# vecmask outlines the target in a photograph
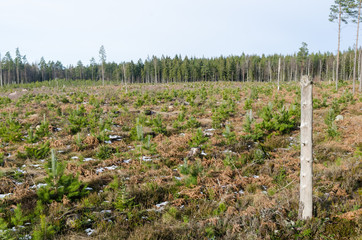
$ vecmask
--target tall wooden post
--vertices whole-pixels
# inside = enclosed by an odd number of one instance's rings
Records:
[[[300,125],[301,133],[301,159],[300,182],[300,191],[299,214],[299,219],[307,219],[312,218],[313,203],[312,199],[313,187],[313,180],[312,182],[313,174],[313,143],[312,139],[313,133],[313,92],[312,82],[308,76],[302,76],[301,83],[301,127]]]

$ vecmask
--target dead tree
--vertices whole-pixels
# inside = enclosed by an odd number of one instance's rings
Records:
[[[312,152],[313,144],[312,138],[313,132],[313,99],[312,90],[313,92],[312,82],[308,76],[302,76],[301,83],[301,123],[300,127],[301,133],[301,158],[300,181],[300,191],[299,214],[299,219],[307,219],[312,218],[313,203],[312,198],[313,180],[312,182],[313,172],[313,150]]]

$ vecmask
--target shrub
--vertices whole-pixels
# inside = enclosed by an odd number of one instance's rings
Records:
[[[243,124],[244,132],[248,134],[244,137],[247,139],[251,139],[254,141],[256,141],[263,137],[263,133],[264,134],[262,130],[256,126],[255,125],[255,119],[253,118],[253,114],[251,109],[248,114],[247,114]]]
[[[283,185],[285,183],[286,179],[286,171],[284,167],[283,166],[273,178],[274,182],[279,185]]]
[[[293,105],[288,109],[284,108],[284,105],[281,109],[277,110],[274,109],[272,104],[268,104],[267,106],[263,107],[259,114],[262,119],[262,122],[253,125],[254,121],[251,110],[250,109],[250,114],[246,115],[246,119],[244,125],[244,131],[249,134],[245,137],[255,140],[253,141],[259,140],[263,137],[273,133],[278,134],[283,134],[288,133],[297,128],[300,120],[300,110],[297,105]]]
[[[256,100],[260,97],[258,96],[259,92],[258,89],[256,87],[252,87],[250,91],[250,99]]]
[[[101,145],[103,146],[100,146],[99,150],[96,155],[96,157],[102,160],[104,160],[110,158],[113,152],[113,148],[110,147],[105,145]]]
[[[355,102],[354,97],[353,99],[353,94],[347,90],[348,91],[344,91],[341,97],[337,100],[339,104],[340,103],[350,103],[354,104]]]
[[[42,159],[46,158],[49,154],[50,150],[50,144],[48,141],[38,146],[32,147],[25,147],[25,153],[18,152],[18,157],[21,158],[26,159],[24,158],[37,159]]]
[[[0,136],[3,142],[20,142],[22,137],[21,128],[22,127],[20,123],[12,118],[10,115],[9,118],[5,121],[1,121],[0,124]]]
[[[11,103],[11,99],[7,97],[0,97],[0,105],[5,105]]]
[[[40,215],[40,223],[35,229],[33,233],[33,238],[34,240],[38,240],[51,239],[54,235],[56,232],[55,227],[51,225],[48,224],[47,220],[45,215]]]
[[[128,191],[127,193],[126,188],[123,184],[121,187],[122,188],[118,190],[116,199],[115,200],[113,203],[113,205],[118,211],[122,212],[126,210],[131,210],[137,206],[134,200],[136,198],[134,197],[130,197]]]
[[[333,108],[333,107],[329,109],[324,119],[324,121],[327,126],[327,133],[328,137],[333,138],[338,137],[339,135],[338,129],[336,125],[335,124],[335,119],[337,115],[335,108]]]
[[[195,117],[192,116],[187,122],[186,125],[187,128],[197,128],[201,126],[201,123],[197,121]]]
[[[327,103],[327,98],[325,97],[324,97],[322,102],[320,99],[313,99],[313,109],[317,109],[326,107],[328,106]]]
[[[156,144],[155,143],[151,143],[151,140],[152,136],[150,135],[146,135],[148,136],[144,139],[143,144],[143,148],[149,151],[149,154],[153,154],[157,153],[156,146]]]
[[[44,117],[44,121],[38,126],[37,126],[35,134],[36,138],[39,139],[49,135],[49,123],[45,118],[45,114]]]
[[[198,128],[195,134],[191,139],[189,142],[190,147],[198,147],[202,144],[205,143],[208,139],[208,137],[204,136],[204,134],[201,128]]]
[[[263,107],[262,112],[261,110],[260,116],[263,120],[258,126],[262,129],[266,131],[266,133],[270,133],[274,131],[281,134],[288,133],[292,130],[296,128],[299,122],[299,111],[295,105],[291,106],[290,109],[286,109],[283,107],[277,111],[273,110],[273,108],[271,104],[267,106]]]
[[[153,130],[155,133],[162,134],[166,134],[167,132],[166,128],[163,124],[162,118],[160,114],[158,114],[156,118],[154,118],[152,122],[154,127]]]
[[[252,99],[246,99],[245,101],[244,110],[248,110],[252,109],[252,105],[253,101]]]
[[[136,107],[140,107],[144,105],[145,104],[145,100],[141,97],[138,97],[135,102],[134,105]]]
[[[229,126],[226,126],[225,129],[224,133],[223,131],[223,136],[226,138],[228,146],[229,145],[231,145],[236,143],[236,136],[235,132],[233,132],[231,131]]]
[[[67,97],[63,96],[62,97],[60,100],[60,102],[64,103],[65,104],[69,103],[70,102]]]
[[[84,106],[82,105],[78,108],[77,106],[77,110],[73,110],[68,117],[68,120],[70,123],[69,129],[71,134],[73,134],[73,135],[79,132],[83,128],[87,126],[88,124],[88,120],[86,116],[86,111]]]
[[[180,173],[187,176],[184,180],[185,185],[188,186],[188,187],[197,185],[197,178],[203,170],[202,164],[198,161],[193,164],[189,165],[187,161],[187,157],[186,159],[185,157],[184,164],[180,166]]]
[[[182,122],[185,120],[186,113],[184,112],[186,111],[182,111],[179,115],[178,113],[177,120],[177,121]]]
[[[14,211],[13,215],[14,214],[11,218],[11,223],[15,226],[20,226],[24,224],[24,223],[27,219],[24,215],[23,217],[23,213],[21,208],[21,204],[19,203],[14,210]]]
[[[224,213],[227,209],[227,208],[226,204],[222,202],[223,203],[220,203],[218,207],[216,207],[218,208],[214,210],[213,213],[215,216],[218,216]]]
[[[27,141],[29,143],[35,143],[39,140],[35,133],[34,132],[33,128],[31,126],[28,130],[28,134]]]
[[[143,131],[143,127],[140,123],[140,119],[138,117],[136,120],[136,123],[135,127],[132,128],[130,134],[130,138],[133,140],[138,141],[142,141],[144,136]]]
[[[48,162],[48,171],[47,169],[48,177],[44,179],[47,185],[39,188],[37,192],[38,198],[44,203],[49,203],[53,201],[61,202],[65,195],[69,200],[73,200],[78,199],[88,194],[88,191],[84,188],[88,187],[77,179],[79,178],[72,175],[65,175],[64,172],[65,168],[65,164],[58,161],[55,155],[55,150],[51,150],[51,158]]]
[[[0,166],[3,166],[4,162],[4,153],[2,152],[0,152]]]
[[[230,102],[224,103],[217,108],[214,108],[212,117],[213,125],[214,128],[220,128],[227,119],[235,113],[235,103],[232,101],[228,101]]]

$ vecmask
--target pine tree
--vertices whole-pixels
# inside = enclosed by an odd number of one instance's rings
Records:
[[[7,84],[11,84],[13,81],[11,74],[12,70],[13,72],[13,67],[14,63],[11,56],[10,52],[6,52],[4,59],[5,65],[5,67],[7,71]]]
[[[359,34],[359,30],[360,18],[361,10],[362,0],[355,0],[357,1],[356,5],[358,9],[358,13],[356,23],[357,21],[357,32],[356,37],[355,52],[354,61],[353,78],[353,95],[355,92],[355,86],[356,78],[357,60],[358,42]]]
[[[24,74],[25,82],[27,82],[27,66],[28,62],[25,54],[22,58],[22,59],[24,66]]]
[[[43,57],[42,56],[39,64],[39,66],[41,70],[42,77],[42,81],[46,80],[45,79],[44,74],[45,68],[46,70],[46,65],[47,65]]]
[[[302,45],[299,49],[299,52],[297,54],[297,59],[299,63],[300,61],[301,67],[301,75],[305,74],[304,73],[305,64],[307,60],[309,53],[308,47],[307,43],[303,42],[302,41]]]
[[[334,4],[331,6],[330,10],[329,21],[333,22],[337,20],[338,20],[338,44],[337,53],[336,74],[336,90],[338,90],[339,70],[340,47],[340,45],[341,25],[343,21],[343,23],[347,24],[349,19],[355,17],[356,13],[355,8],[355,4],[354,0],[335,0]]]
[[[15,60],[16,70],[17,82],[19,85],[20,81],[20,67],[22,63],[22,58],[20,53],[19,48],[16,48],[16,56]],[[21,83],[23,83],[22,81]]]
[[[102,82],[104,86],[104,71],[105,71],[104,69],[105,65],[104,67],[106,60],[106,52],[104,47],[103,44],[100,48],[99,53],[100,60],[102,68]]]
[[[94,79],[94,67],[96,64],[94,57],[93,56],[90,60],[91,73],[92,77],[92,82]]]

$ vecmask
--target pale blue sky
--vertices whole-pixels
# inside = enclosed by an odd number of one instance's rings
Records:
[[[88,65],[91,57],[99,61],[98,52],[101,45],[105,46],[108,61],[118,62],[142,59],[155,55],[160,57],[162,54],[172,56],[177,54],[200,57],[207,57],[247,54],[272,54],[276,53],[289,54],[297,52],[302,42],[307,42],[311,52],[336,52],[337,44],[337,24],[328,22],[329,9],[334,0],[178,0],[32,0],[0,0],[0,30],[0,51],[3,56],[7,50],[14,56],[15,48],[19,47],[21,54],[26,54],[30,62],[39,61],[42,55],[47,60],[60,60],[64,65],[75,64],[79,60]],[[355,39],[356,24],[349,24],[343,27],[341,45],[343,50],[353,46]]]

